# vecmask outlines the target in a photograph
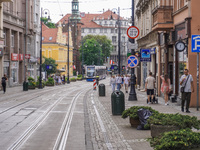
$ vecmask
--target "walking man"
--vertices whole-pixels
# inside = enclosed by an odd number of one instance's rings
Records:
[[[148,77],[146,78],[145,85],[145,90],[147,93],[148,100],[148,104],[150,104],[150,96],[153,103],[154,93],[155,83],[155,79],[152,75],[152,72],[150,72]]]
[[[130,80],[130,77],[128,77],[127,73],[124,78],[125,88],[126,93],[128,93],[128,88]]]
[[[122,79],[119,73],[118,76],[116,78],[117,90],[120,90],[122,81]]]
[[[189,70],[188,69],[184,69],[184,75],[182,75],[180,79],[180,84],[182,88],[183,86],[182,97],[181,111],[184,112],[184,108],[185,102],[186,100],[186,113],[190,113],[189,108],[191,96],[191,92],[194,92],[194,89],[193,78],[191,74],[189,74]]]
[[[7,78],[5,74],[4,75],[2,78],[1,82],[3,89],[5,95],[6,89],[6,82]]]

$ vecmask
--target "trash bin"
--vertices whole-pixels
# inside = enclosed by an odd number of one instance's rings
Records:
[[[122,113],[125,109],[124,94],[122,91],[119,91],[118,90],[114,91],[111,95],[111,98],[112,112],[113,115],[122,115]]]
[[[28,82],[24,81],[23,84],[23,91],[28,91]]]
[[[103,84],[99,84],[99,96],[105,96],[105,85]]]

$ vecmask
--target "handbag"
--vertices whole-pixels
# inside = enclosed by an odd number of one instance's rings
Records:
[[[184,86],[182,87],[181,88],[180,90],[182,94],[183,93],[186,85],[189,77],[191,75],[188,75],[187,79]]]

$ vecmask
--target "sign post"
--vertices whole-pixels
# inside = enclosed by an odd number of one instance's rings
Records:
[[[197,111],[199,111],[199,59],[200,45],[200,35],[192,35],[191,41],[192,40],[191,42],[192,44],[191,43],[192,47],[191,48],[192,52],[197,52]]]
[[[137,101],[137,98],[135,90],[136,78],[134,72],[135,72],[134,69],[138,64],[139,63],[138,59],[135,55],[135,51],[134,49],[136,48],[132,48],[131,51],[131,56],[128,57],[127,62],[128,65],[131,69],[131,87],[128,100],[131,101]],[[134,26],[134,22],[133,20],[132,26],[127,29],[127,34],[130,39],[132,39],[134,40],[132,40],[134,45],[135,45],[134,42],[135,44],[134,39],[136,38],[139,36],[139,30],[138,28]],[[134,5],[133,6],[134,8]]]

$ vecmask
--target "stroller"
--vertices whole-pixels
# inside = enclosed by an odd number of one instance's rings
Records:
[[[154,89],[154,96],[152,101],[152,97],[150,97],[150,102],[153,103],[158,104],[158,98],[156,98],[156,89]],[[148,104],[148,100],[147,98],[147,102]]]

